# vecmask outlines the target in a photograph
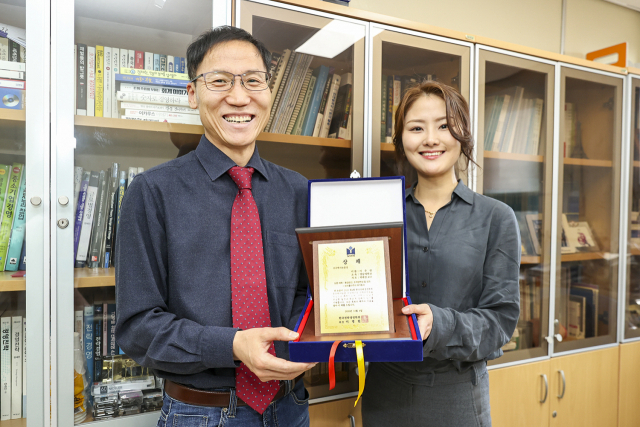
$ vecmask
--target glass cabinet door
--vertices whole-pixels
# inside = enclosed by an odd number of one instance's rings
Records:
[[[624,339],[640,338],[640,231],[640,115],[640,79],[635,77],[629,79],[631,88],[630,117],[630,128],[629,185],[629,200],[627,241],[626,278],[626,292],[624,296]]]
[[[622,124],[622,95],[623,79],[614,75],[580,70],[563,66],[561,71],[560,124],[560,166],[558,234],[555,243],[559,246],[556,279],[554,334],[556,340],[554,351],[559,352],[617,342],[617,316],[620,192],[620,155]]]
[[[115,321],[118,311],[115,301],[115,271],[113,257],[120,204],[130,182],[137,174],[194,150],[204,132],[197,111],[189,109],[187,97],[186,49],[192,41],[212,26],[212,2],[185,2],[163,1],[118,3],[83,0],[59,2],[55,17],[54,62],[52,66],[56,96],[52,104],[56,114],[53,124],[56,134],[52,192],[57,218],[68,218],[68,227],[56,229],[54,260],[56,267],[56,347],[59,354],[56,361],[57,423],[62,426],[114,419],[119,426],[156,425],[162,403],[161,381],[147,368],[142,368],[121,351],[115,339]],[[81,357],[71,357],[72,351]]]
[[[548,315],[552,237],[551,232],[552,171],[554,112],[554,64],[498,51],[486,50],[480,47],[478,51],[478,133],[477,150],[478,156],[477,191],[506,203],[513,209],[516,215],[521,233],[522,251],[520,275],[520,318],[510,342],[503,347],[504,355],[491,363],[500,363],[548,355],[548,344],[544,338],[548,331]]]
[[[50,293],[48,277],[49,231],[48,159],[49,155],[49,71],[48,66],[49,46],[49,4],[38,1],[28,3],[23,0],[0,0],[0,202],[2,209],[0,216],[0,333],[2,345],[0,349],[0,426],[43,426],[49,422],[49,414],[44,411],[49,405],[49,377],[44,363],[49,360],[49,315]],[[26,255],[27,247],[29,252],[29,276],[26,275]],[[29,40],[29,64],[26,60],[28,34]],[[29,109],[26,101],[27,87],[29,88]],[[29,360],[26,357],[27,340],[29,345]],[[27,410],[27,390],[29,390],[29,406]]]
[[[425,80],[434,80],[451,86],[458,90],[470,102],[470,66],[471,44],[384,26],[372,25],[373,54],[372,59],[372,105],[371,124],[372,128],[371,171],[372,176],[405,176],[406,185],[410,187],[417,179],[417,174],[406,160],[396,160],[392,138],[395,121],[395,111],[406,89]],[[459,174],[466,182],[466,171]]]
[[[309,179],[336,178],[347,178],[354,169],[363,174],[365,50],[366,23],[319,13],[302,12],[299,8],[284,5],[279,6],[244,0],[237,2],[235,25],[244,29],[263,42],[272,54],[271,81],[272,98],[271,115],[264,132],[258,137],[258,146],[261,156],[277,164],[296,171]]]
[[[258,139],[258,148],[261,156],[275,163],[298,172],[309,179],[348,178],[354,169],[363,174],[365,90],[365,57],[366,23],[286,6],[276,6],[272,3],[242,0],[237,2],[236,24],[264,43],[272,54],[272,102],[270,122]],[[358,391],[358,380],[355,363],[335,363],[336,387],[330,391],[328,364],[322,363],[305,373],[304,382],[313,399]]]

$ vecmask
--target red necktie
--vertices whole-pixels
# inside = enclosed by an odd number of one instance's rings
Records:
[[[233,327],[245,330],[254,328],[271,326],[268,301],[261,229],[259,213],[251,191],[251,180],[254,169],[235,166],[227,171],[240,190],[234,201],[232,209],[230,237],[232,305]],[[261,415],[269,405],[279,389],[279,381],[274,380],[263,382],[242,363],[236,370],[236,395]],[[275,349],[272,342],[268,352],[275,356]]]

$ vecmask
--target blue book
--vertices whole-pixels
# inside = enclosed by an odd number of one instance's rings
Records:
[[[158,54],[153,54],[153,70],[156,71],[160,71],[160,55]]]
[[[180,73],[186,73],[186,58],[184,57],[180,57]]]
[[[21,254],[20,261],[18,269],[20,271],[26,271],[26,239],[23,239],[23,242]]]
[[[107,305],[107,318],[108,320],[107,331],[106,354],[112,356],[118,355],[118,348],[115,337],[116,319],[116,303],[111,303]]]
[[[102,382],[103,352],[102,353],[103,339],[103,305],[101,304],[94,305],[93,328],[94,334],[93,338],[94,356],[94,369],[92,382]]]
[[[316,83],[313,89],[310,102],[309,107],[304,119],[301,135],[312,136],[320,106],[325,85],[329,75],[329,67],[322,65],[314,70],[313,75],[316,76]]]
[[[74,262],[76,258],[79,240],[83,220],[84,210],[86,199],[88,186],[91,173],[90,171],[84,171],[82,179],[78,199],[74,227]]]
[[[23,103],[25,90],[10,88],[0,87],[0,108],[20,110],[24,108]]]
[[[19,192],[19,196],[16,215],[14,215],[14,218],[5,265],[5,271],[17,271],[24,240],[25,232],[26,206],[26,185],[25,178],[26,174],[23,172],[21,185]]]
[[[94,375],[94,342],[93,344],[94,336],[94,310],[93,306],[86,306],[84,309],[84,335],[83,339],[84,345],[84,349],[87,365],[87,378],[89,383],[92,384]]]
[[[189,82],[185,80],[181,80],[164,78],[151,77],[131,75],[129,74],[121,74],[117,73],[115,76],[115,80],[121,82],[134,83],[145,84],[149,84],[170,87],[186,88],[186,87]]]

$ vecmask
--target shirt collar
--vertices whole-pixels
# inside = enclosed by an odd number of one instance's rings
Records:
[[[205,135],[202,135],[200,142],[197,147],[195,153],[198,159],[213,182],[228,171],[232,167],[237,164],[232,160],[211,142],[207,139]],[[246,166],[254,168],[257,171],[267,180],[269,179],[267,171],[256,146],[253,154]]]
[[[453,192],[457,196],[468,204],[473,205],[473,198],[474,192],[467,187],[462,181],[463,180],[458,180],[458,183],[456,187]],[[409,188],[405,190],[405,199],[411,197],[414,203],[419,204],[419,203],[415,196],[415,189],[417,182]]]

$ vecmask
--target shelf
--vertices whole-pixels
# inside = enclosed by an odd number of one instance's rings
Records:
[[[82,268],[74,269],[74,288],[87,288],[104,287],[115,286],[115,268],[112,267],[107,269],[103,268]]]
[[[4,272],[0,272],[0,292],[21,291],[26,291],[26,279],[23,277],[19,277],[15,278],[10,276],[17,272]]]
[[[392,143],[381,142],[380,145],[381,151],[394,152],[395,150],[395,145]]]
[[[640,255],[640,249],[636,248],[632,248],[634,249],[629,249],[629,255],[636,256]]]
[[[501,152],[489,151],[485,150],[483,153],[484,159],[491,158],[489,159],[509,160],[519,161],[536,162],[541,163],[544,161],[544,157],[539,155],[533,155],[513,153],[505,153]]]
[[[541,257],[539,256],[530,256],[524,255],[522,256],[521,257],[521,265],[524,264],[540,264],[541,262]]]
[[[583,252],[585,253],[563,254],[561,257],[561,261],[564,262],[580,261],[591,260],[609,259],[610,257],[606,253],[600,252]]]
[[[0,108],[0,120],[19,121],[26,121],[26,115],[25,110],[16,110],[10,109]]]
[[[633,167],[640,168],[640,161],[633,161]]]
[[[0,422],[0,427],[26,427],[27,423],[27,418],[18,418],[20,419],[15,419],[3,421]]]
[[[205,129],[199,125],[180,124],[174,123],[150,122],[112,118],[84,116],[75,116],[75,125],[81,127],[87,128],[92,127],[106,129],[171,133],[202,135]],[[280,134],[266,133],[262,132],[258,137],[257,141],[273,142],[302,145],[344,148],[351,148],[351,141],[349,140]]]
[[[613,167],[613,162],[609,160],[598,160],[586,159],[568,158],[564,157],[563,161],[565,165],[589,166],[598,167]]]

